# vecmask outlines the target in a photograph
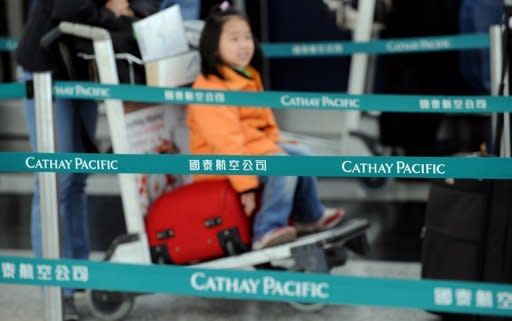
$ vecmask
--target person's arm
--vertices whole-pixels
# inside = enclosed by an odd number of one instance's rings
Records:
[[[109,0],[105,2],[103,6],[108,9],[112,11],[118,17],[125,16],[134,17],[134,13],[132,9],[128,0]]]
[[[250,155],[249,151],[245,146],[246,142],[241,127],[239,111],[236,107],[226,106],[210,106],[190,105],[188,111],[194,119],[197,126],[202,136],[205,137],[209,145],[213,147],[215,154],[228,155]],[[256,193],[255,191],[259,184],[258,176],[239,176],[229,175],[228,179],[235,190],[240,193],[240,200],[244,211],[247,216],[251,216],[254,212],[256,208]]]
[[[242,132],[239,113],[236,107],[224,106],[190,105],[188,110],[199,128],[201,134],[208,142],[208,144],[214,148],[216,154],[248,155],[249,151],[245,146],[245,138]]]
[[[240,194],[240,201],[242,205],[244,211],[246,215],[250,217],[254,213],[256,209],[257,203],[256,198],[257,200],[257,195],[256,191],[253,190]]]
[[[281,138],[281,134],[279,129],[276,124],[269,125],[271,126],[266,127],[264,131],[266,136],[274,142],[276,142],[280,140]]]
[[[266,128],[265,126],[264,132],[267,137],[274,142],[281,140],[281,135],[280,130],[275,119],[274,112],[270,109],[266,109],[266,118],[268,124]],[[260,74],[255,69],[251,68],[251,72],[253,73],[254,80],[256,83],[259,91],[264,91],[264,89]]]
[[[160,0],[131,0],[130,3],[130,7],[138,18],[144,18],[153,14],[154,14],[160,10]]]
[[[213,149],[215,154],[226,155],[251,155],[246,146],[245,138],[242,132],[238,109],[230,106],[217,106],[189,105],[188,112],[196,124],[201,134]],[[236,191],[241,193],[258,187],[258,178],[255,176],[229,176],[229,180]]]
[[[124,29],[127,25],[131,23],[131,19],[127,17],[119,17],[115,14],[121,15],[120,12],[115,12],[98,3],[98,1],[86,0],[75,0],[71,1],[67,0],[54,0],[52,11],[52,18],[59,21],[66,21],[85,24],[105,28],[111,30],[115,30]]]

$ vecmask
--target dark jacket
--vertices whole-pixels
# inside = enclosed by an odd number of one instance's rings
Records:
[[[60,59],[60,55],[54,46],[48,49],[44,48],[40,45],[40,39],[62,21],[66,21],[80,23],[104,28],[110,31],[119,31],[126,30],[130,31],[133,18],[127,17],[116,17],[114,13],[104,7],[106,0],[37,0],[35,5],[32,9],[21,40],[16,51],[16,60],[25,70],[30,72],[45,71],[54,71],[56,78],[65,78],[65,74],[62,68],[63,64]],[[133,2],[132,8],[137,16],[146,15],[155,12],[158,8],[158,0],[138,0]]]

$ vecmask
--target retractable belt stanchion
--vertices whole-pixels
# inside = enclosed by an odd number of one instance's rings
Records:
[[[506,60],[505,69],[505,85],[504,96],[509,96],[511,89],[510,87],[512,82],[512,61],[511,63],[510,58],[512,47],[512,3],[509,3],[507,8],[507,17],[505,21],[504,32],[504,36],[508,38],[505,39],[505,44],[506,48],[503,49],[506,54],[503,58]],[[511,138],[510,117],[510,113],[508,112],[504,114],[503,147],[503,157],[511,157]]]
[[[60,215],[57,190],[57,174],[53,172],[49,173],[38,173],[39,177],[41,220],[42,253],[44,258],[57,259],[60,257]],[[36,121],[37,143],[37,151],[43,153],[55,153],[55,138],[54,117],[52,95],[52,83],[51,72],[33,73]],[[61,288],[52,287],[48,287],[43,290],[44,294],[45,321],[62,321],[63,316],[62,311],[62,297]]]
[[[512,20],[511,16],[512,10],[512,5],[508,9],[505,0],[506,13],[507,13],[502,26],[495,25],[490,27],[490,41],[491,83],[491,95],[499,95],[510,96],[511,71],[512,67],[510,61],[510,53],[512,45]],[[503,121],[499,121],[498,115],[493,115],[493,137],[501,140],[500,157],[511,157],[511,142],[510,113],[506,111],[503,115]],[[496,131],[501,132],[500,138],[496,136]]]
[[[496,96],[500,96],[500,91],[501,75],[503,66],[503,47],[502,30],[502,26],[498,25],[494,25],[489,28],[490,42],[490,75],[491,95]],[[496,133],[498,129],[498,113],[493,113],[491,117],[492,127],[492,137],[493,141],[496,137]],[[492,152],[495,153],[494,149]]]
[[[349,76],[347,92],[349,94],[360,95],[364,93],[367,76],[369,55],[365,53],[360,53],[352,55]],[[376,1],[374,0],[366,0],[359,3],[360,6],[358,10],[358,22],[353,34],[353,41],[358,42],[365,42],[370,41],[371,37]],[[341,154],[348,154],[348,149],[347,148],[349,132],[355,129],[359,126],[360,116],[361,116],[359,111],[353,111],[345,114],[341,127],[340,150]]]

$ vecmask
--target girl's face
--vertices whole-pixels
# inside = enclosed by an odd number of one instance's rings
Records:
[[[219,43],[219,55],[220,59],[224,64],[239,67],[244,67],[248,66],[253,57],[255,48],[252,33],[249,25],[243,18],[236,16],[231,16],[223,25]]]

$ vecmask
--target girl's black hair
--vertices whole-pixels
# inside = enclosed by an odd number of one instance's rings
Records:
[[[219,44],[223,26],[229,17],[235,16],[240,17],[249,23],[247,17],[231,7],[228,8],[224,11],[220,9],[220,5],[216,5],[211,11],[207,19],[202,33],[200,38],[199,51],[201,58],[201,71],[204,76],[214,75],[224,80],[224,77],[219,70],[218,66],[223,64],[218,55],[219,49]],[[263,60],[263,54],[260,46],[257,40],[254,38],[254,54],[250,64],[254,68],[259,71],[261,71]]]

